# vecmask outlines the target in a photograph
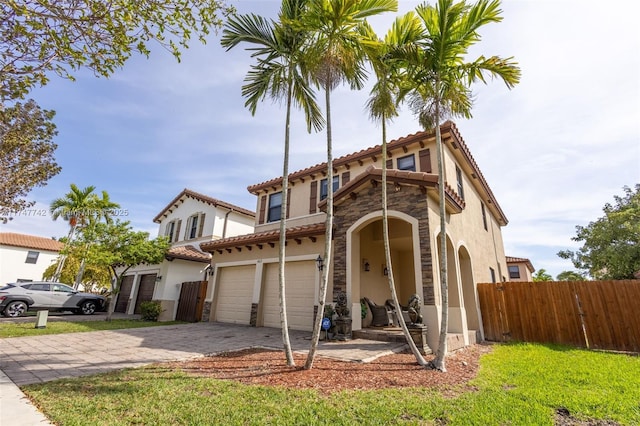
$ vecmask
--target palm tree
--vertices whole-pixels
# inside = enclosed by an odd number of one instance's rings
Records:
[[[288,201],[288,180],[291,110],[293,104],[303,109],[307,123],[307,131],[311,132],[311,127],[318,131],[323,127],[324,123],[321,112],[310,89],[308,75],[305,71],[304,47],[309,38],[309,34],[298,22],[307,5],[307,0],[283,0],[278,22],[269,21],[257,15],[245,15],[229,18],[225,26],[221,43],[228,50],[243,42],[258,46],[251,48],[253,57],[257,58],[257,64],[253,65],[246,77],[242,92],[247,99],[245,104],[254,115],[259,101],[264,99],[267,95],[274,99],[286,99],[285,133],[279,244],[279,291],[280,313],[283,344],[288,365],[295,366],[288,331],[285,289],[286,208]]]
[[[367,106],[371,119],[380,122],[382,134],[382,204],[383,240],[385,256],[385,263],[388,267],[388,280],[393,302],[396,307],[400,306],[395,285],[389,238],[387,186],[387,139],[386,130],[387,122],[398,115],[397,105],[399,94],[400,75],[399,62],[394,59],[390,52],[420,30],[414,21],[405,17],[397,19],[385,37],[384,42],[380,41],[370,26],[366,25],[362,27],[365,51],[375,73],[377,80],[370,93],[370,97],[367,102]],[[427,366],[428,362],[424,358],[417,347],[410,333],[403,316],[397,315],[402,330],[407,342],[420,366]]]
[[[320,288],[318,314],[315,319],[310,348],[305,365],[305,369],[312,368],[320,336],[322,315],[324,309],[331,262],[331,244],[333,224],[333,174],[331,108],[330,97],[332,91],[345,81],[354,89],[361,89],[367,77],[362,46],[362,37],[359,27],[365,23],[367,17],[386,12],[397,10],[397,0],[316,0],[311,2],[302,20],[304,26],[316,34],[306,52],[310,69],[316,82],[325,95],[325,106],[327,149],[327,181],[326,228],[324,253],[325,265],[322,271]]]
[[[448,325],[447,241],[446,232],[445,190],[440,123],[446,118],[455,116],[471,118],[472,99],[470,85],[478,80],[486,83],[485,74],[502,79],[509,89],[519,82],[521,71],[512,57],[504,59],[496,56],[488,58],[481,56],[470,62],[466,60],[469,48],[481,39],[478,30],[484,25],[502,20],[499,0],[481,0],[469,6],[464,0],[456,3],[451,0],[439,0],[436,6],[422,4],[416,8],[417,16],[410,12],[407,19],[415,19],[425,29],[420,36],[406,45],[404,50],[407,79],[410,85],[404,92],[409,95],[409,105],[421,125],[428,130],[435,129],[439,192],[440,236],[440,286],[442,310],[438,349],[433,364],[436,369],[445,372],[446,340]]]
[[[87,213],[93,209],[96,196],[93,191],[95,190],[95,186],[89,186],[81,190],[74,184],[70,184],[71,191],[63,197],[53,200],[50,206],[50,213],[54,221],[61,217],[68,222],[70,227],[66,242],[69,245],[74,239],[75,233],[78,227],[85,226],[88,222]],[[66,255],[61,255],[59,259],[57,267],[51,281],[58,281],[62,272],[66,258]]]
[[[115,209],[121,208],[119,204],[111,201],[109,195],[106,191],[102,191],[102,198],[95,197],[93,200],[93,207],[87,216],[88,220],[86,226],[91,226],[103,219],[108,223],[111,223],[111,212]],[[80,265],[74,284],[74,288],[77,289],[82,281],[84,275],[86,264],[86,255],[92,243],[87,243],[82,249],[82,253]]]

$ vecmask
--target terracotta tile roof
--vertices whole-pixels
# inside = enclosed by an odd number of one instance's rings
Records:
[[[516,257],[506,256],[506,262],[507,264],[512,263],[525,263],[525,264],[531,273],[535,272],[535,269],[532,264],[530,260],[526,258],[520,258]]]
[[[64,244],[58,241],[48,238],[16,233],[0,233],[0,245],[19,247],[42,250],[55,252],[59,252],[64,246]]]
[[[243,247],[262,244],[275,244],[279,242],[280,232],[277,228],[276,230],[272,230],[232,237],[201,243],[200,248],[204,251],[212,253],[218,250],[229,249],[236,247]],[[300,239],[306,237],[312,238],[324,234],[325,230],[325,222],[314,224],[288,228],[286,232],[287,239]]]
[[[178,246],[170,248],[165,255],[165,258],[168,260],[179,259],[188,260],[205,263],[209,263],[211,258],[211,254],[202,252],[192,245],[186,245],[182,246]]]
[[[387,181],[391,183],[437,188],[438,184],[438,175],[429,173],[408,171],[392,169],[387,171]],[[362,173],[337,190],[334,196],[334,203],[339,204],[341,199],[347,197],[357,188],[364,184],[368,184],[372,179],[381,183],[382,177],[382,169],[372,166],[368,166],[366,170]],[[458,213],[462,211],[466,204],[450,186],[445,184],[445,195],[449,209]],[[327,200],[326,199],[319,203],[319,208],[325,208]]]
[[[182,192],[175,197],[153,220],[154,223],[159,223],[164,215],[165,217],[175,209],[178,205],[179,200],[184,197],[195,199],[214,206],[234,211],[252,218],[255,218],[255,213],[247,209],[213,198],[203,194],[198,193],[189,189],[185,188]]]
[[[455,125],[452,121],[447,121],[441,125],[441,130],[443,142],[454,140],[455,144],[452,148],[455,149],[460,148],[461,155],[472,171],[472,176],[477,179],[486,192],[488,198],[487,203],[492,205],[495,211],[502,221],[503,225],[507,224],[508,220],[497,202],[494,195]],[[333,164],[335,168],[366,159],[381,155],[382,145],[375,145],[375,146],[350,154],[334,159]],[[422,131],[388,142],[387,147],[388,152],[398,149],[435,137],[435,131],[427,132]],[[288,176],[290,181],[312,175],[322,173],[326,170],[326,161],[292,173]],[[270,180],[250,186],[246,189],[251,193],[257,195],[262,190],[273,187],[276,188],[282,184],[282,176]]]

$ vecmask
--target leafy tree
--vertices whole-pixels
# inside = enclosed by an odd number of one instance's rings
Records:
[[[504,59],[496,56],[488,58],[481,56],[468,63],[468,49],[481,40],[479,29],[486,24],[502,20],[499,0],[481,0],[469,6],[464,0],[456,3],[451,0],[439,0],[435,6],[423,4],[416,8],[416,15],[410,12],[406,19],[415,19],[424,29],[415,40],[407,40],[402,52],[406,61],[407,76],[405,92],[409,97],[409,105],[423,127],[428,130],[435,129],[439,195],[440,233],[440,287],[442,311],[438,349],[433,364],[437,370],[446,371],[445,362],[448,325],[448,287],[445,188],[445,183],[440,125],[442,120],[451,116],[471,118],[472,98],[470,86],[475,81],[486,82],[485,75],[499,77],[509,89],[519,82],[520,70],[511,58]]]
[[[587,272],[591,277],[601,280],[612,280],[633,279],[636,272],[640,271],[640,184],[636,184],[634,188],[623,186],[624,196],[614,196],[614,204],[606,203],[603,209],[604,215],[586,226],[576,226],[576,236],[571,239],[577,242],[582,242],[583,246],[577,251],[567,250],[557,253],[561,258],[570,259],[577,269]]]
[[[309,69],[318,85],[325,93],[325,108],[327,151],[327,183],[326,226],[324,256],[325,262],[320,285],[318,312],[324,312],[331,261],[331,246],[334,214],[333,209],[333,158],[332,149],[331,92],[343,82],[348,83],[352,89],[361,89],[366,79],[366,72],[360,27],[366,22],[366,18],[378,14],[397,10],[397,0],[314,0],[309,3],[309,7],[302,19],[302,24],[310,31],[315,33],[312,41],[306,49],[305,56],[308,61]],[[320,336],[322,315],[316,315],[310,347],[304,369],[312,368]]]
[[[390,288],[392,299],[396,307],[400,306],[395,285],[389,237],[387,184],[387,122],[398,115],[397,105],[399,93],[399,83],[400,79],[398,65],[388,53],[405,39],[407,35],[417,28],[407,19],[398,18],[386,36],[384,42],[379,40],[372,28],[368,25],[363,25],[364,49],[376,76],[376,81],[370,93],[367,106],[371,119],[381,123],[382,149],[382,183],[381,188],[382,200],[383,241],[385,256],[385,261],[388,266],[388,283]],[[415,344],[402,315],[397,315],[403,334],[419,365],[426,366],[428,364]]]
[[[93,265],[87,261],[82,282],[85,291],[91,292],[95,292],[109,289],[110,285],[110,274],[108,269],[100,265]],[[77,244],[67,245],[64,250],[67,254],[65,263],[58,280],[63,283],[72,283],[77,276],[77,272],[80,268],[81,261],[78,253],[79,251]],[[53,263],[44,272],[42,278],[46,280],[52,280],[57,269],[57,264]],[[84,255],[84,250],[81,251]]]
[[[27,201],[24,197],[35,187],[45,186],[49,179],[59,173],[61,169],[55,161],[54,152],[57,146],[52,140],[57,134],[55,123],[51,122],[56,112],[41,109],[32,99],[24,103],[16,103],[12,106],[3,108],[0,102],[0,221],[6,223],[12,214],[32,206],[34,202]]]
[[[559,281],[584,281],[585,277],[581,274],[577,272],[573,271],[563,271],[556,276],[556,280]]]
[[[101,199],[94,192],[96,186],[91,186],[81,189],[73,183],[69,186],[71,190],[63,197],[55,199],[50,203],[50,212],[54,221],[61,217],[69,223],[69,232],[66,238],[66,244],[72,244],[76,236],[76,232],[84,230],[90,225],[100,220],[109,218],[109,210],[120,206],[110,201],[108,194],[103,190]],[[63,253],[59,258],[56,272],[52,278],[55,281],[59,280],[67,256]],[[78,281],[75,279],[77,288]]]
[[[279,252],[279,297],[282,335],[285,352],[288,365],[295,366],[288,331],[285,290],[286,207],[288,200],[289,148],[290,142],[291,109],[294,104],[304,110],[307,123],[307,130],[311,132],[311,125],[318,131],[322,128],[324,121],[304,70],[304,46],[310,36],[309,32],[299,25],[299,19],[307,4],[307,0],[283,0],[278,22],[269,21],[259,16],[253,15],[231,16],[225,25],[221,44],[228,50],[243,42],[256,46],[252,55],[257,61],[246,76],[242,94],[247,98],[245,105],[255,115],[258,103],[268,96],[275,100],[284,99],[286,103],[286,112],[284,138],[283,181],[282,185]]]
[[[115,308],[116,299],[120,291],[122,281],[124,276],[129,269],[140,264],[156,264],[162,262],[165,254],[170,245],[168,238],[164,236],[151,240],[147,232],[133,231],[129,222],[116,221],[107,223],[100,222],[86,229],[81,235],[82,243],[91,243],[87,255],[88,263],[108,268],[111,276],[111,297],[106,320],[110,321]]]
[[[553,277],[543,268],[537,270],[535,274],[533,274],[532,278],[534,282],[544,282],[553,281]]]
[[[187,48],[191,37],[197,37],[203,44],[211,28],[221,27],[221,17],[232,11],[223,1],[209,0],[149,0],[141,1],[119,0],[82,0],[70,1],[48,0],[9,0],[1,3],[0,8],[0,101],[21,98],[37,85],[46,85],[52,72],[64,78],[74,79],[72,73],[84,67],[92,70],[96,75],[108,77],[136,51],[146,55],[150,53],[149,43],[154,40],[180,60],[180,48]]]

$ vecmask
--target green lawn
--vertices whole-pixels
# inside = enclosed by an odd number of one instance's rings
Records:
[[[35,329],[35,317],[33,322],[17,323],[2,323],[0,326],[0,338],[35,336],[50,334],[70,333],[134,328],[160,326],[176,324],[181,324],[184,322],[157,322],[138,320],[115,319],[109,322],[104,320],[92,321],[69,322],[65,321],[48,321],[45,329]]]
[[[626,425],[640,424],[640,357],[588,351],[555,346],[527,344],[495,345],[493,352],[482,357],[479,376],[472,381],[473,390],[454,398],[423,388],[399,390],[351,391],[324,396],[316,392],[243,385],[235,382],[188,376],[182,372],[154,367],[127,370],[78,379],[69,379],[23,387],[24,392],[57,424],[74,425],[193,425],[234,424],[251,425],[274,424],[379,425],[383,424],[448,425],[553,425],[555,410],[562,406],[579,419],[611,420]]]

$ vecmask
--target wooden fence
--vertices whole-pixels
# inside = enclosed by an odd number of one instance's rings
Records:
[[[598,349],[640,352],[640,280],[620,281],[524,282],[486,283],[477,285],[485,339],[492,341],[516,341],[565,344],[594,349]]]

